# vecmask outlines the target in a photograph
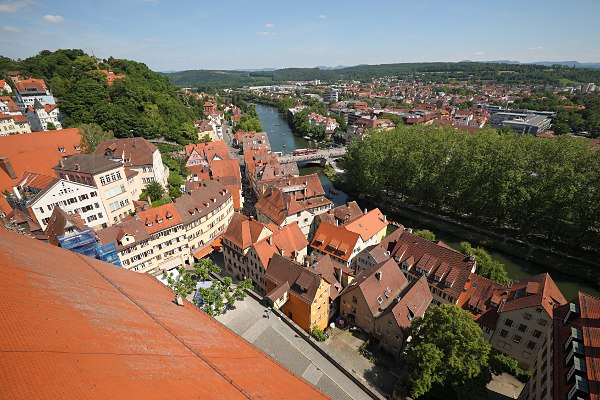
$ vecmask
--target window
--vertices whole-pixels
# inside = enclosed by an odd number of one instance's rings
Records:
[[[536,346],[536,343],[532,341],[528,341],[527,346],[528,349],[534,350]]]
[[[505,325],[511,327],[512,327],[514,323],[513,320],[507,318],[505,321]]]
[[[378,296],[377,299],[378,303],[381,304],[382,304],[383,300],[384,299],[380,296]]]
[[[543,319],[539,319],[538,322],[538,324],[542,326],[546,326],[547,324],[547,320]]]
[[[500,336],[504,338],[506,338],[508,335],[508,331],[507,331],[504,329],[502,329],[500,333]]]
[[[531,355],[531,353],[526,351],[525,350],[522,354],[522,355],[525,359],[529,359]]]
[[[522,339],[523,338],[519,335],[514,335],[513,337],[513,341],[516,343],[520,343]]]
[[[353,303],[357,303],[357,299],[356,296],[352,296],[352,301]]]
[[[531,334],[536,338],[540,338],[542,334],[542,332],[538,330],[533,330],[535,331]]]
[[[526,313],[523,313],[523,318],[527,320],[531,320],[532,319],[532,315],[528,313],[524,312]]]
[[[521,332],[526,332],[527,328],[527,326],[523,324],[519,324],[518,329]]]

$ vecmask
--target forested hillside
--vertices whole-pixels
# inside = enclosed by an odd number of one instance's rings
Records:
[[[528,84],[545,84],[557,86],[574,82],[583,83],[594,82],[600,85],[600,69],[576,68],[556,65],[551,67],[539,65],[466,62],[450,63],[438,63],[403,63],[397,64],[363,65],[332,70],[323,70],[316,68],[289,68],[272,71],[241,72],[237,71],[224,71],[192,70],[166,74],[176,85],[209,88],[215,88],[270,84],[287,81],[319,79],[328,82],[353,79],[364,81],[383,76],[394,76],[403,78],[420,77],[432,82],[445,83],[452,79],[468,80],[474,82],[485,80],[501,83]]]
[[[140,136],[147,138],[156,138],[160,137],[182,143],[194,139],[193,116],[202,109],[195,101],[187,98],[178,92],[176,87],[163,75],[153,72],[144,64],[128,60],[110,58],[99,62],[81,50],[58,50],[54,52],[42,51],[38,55],[22,60],[14,60],[0,56],[0,75],[5,75],[6,71],[15,70],[26,76],[44,79],[57,99],[60,109],[66,116],[63,122],[63,127],[71,127],[81,123],[95,123],[107,130],[112,130],[117,137]],[[108,84],[103,73],[98,70],[110,70],[119,75],[125,75],[124,79],[116,79],[113,85]]]

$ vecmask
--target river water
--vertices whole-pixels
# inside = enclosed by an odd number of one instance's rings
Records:
[[[579,290],[595,296],[600,296],[600,291],[588,284],[575,278],[556,271],[548,270],[544,267],[526,260],[488,249],[493,258],[503,263],[511,279],[516,280],[525,278],[532,275],[549,272],[555,282],[567,300],[573,299]],[[296,149],[317,147],[316,143],[308,141],[301,137],[294,136],[285,119],[278,113],[276,108],[259,104],[255,104],[256,110],[264,129],[268,134],[272,152],[290,152]],[[343,204],[348,201],[349,197],[346,193],[334,187],[333,183],[323,174],[321,167],[313,165],[299,164],[300,175],[317,173],[325,190],[336,206]],[[436,237],[458,250],[461,239],[445,232],[435,231]],[[419,225],[416,217],[414,221],[399,222],[415,228],[427,229],[428,227]]]

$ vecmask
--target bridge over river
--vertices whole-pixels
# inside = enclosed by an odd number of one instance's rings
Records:
[[[335,159],[341,157],[347,153],[347,147],[335,147],[337,148],[320,149],[313,151],[309,153],[302,154],[301,152],[299,155],[297,150],[294,155],[294,153],[283,154],[277,157],[280,163],[305,162],[311,162],[316,161],[327,162],[333,164]]]

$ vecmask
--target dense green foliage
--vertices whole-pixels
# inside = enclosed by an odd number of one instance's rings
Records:
[[[165,190],[160,183],[156,182],[149,182],[142,191],[140,195],[140,200],[146,201],[149,197],[151,202],[162,200],[165,195]]]
[[[498,261],[493,259],[492,256],[481,247],[473,248],[469,242],[460,242],[460,252],[469,256],[474,255],[477,262],[477,266],[476,273],[495,282],[505,285],[509,285],[510,280],[503,264]]]
[[[235,71],[217,71],[193,70],[167,74],[174,83],[181,86],[196,86],[217,88],[230,87],[238,87],[246,85],[268,85],[287,81],[310,80],[318,79],[324,81],[331,82],[355,79],[365,81],[375,78],[386,76],[392,76],[404,78],[423,77],[428,81],[443,83],[448,83],[449,79],[457,79],[473,81],[495,81],[501,83],[536,84],[546,84],[558,86],[567,81],[584,83],[591,82],[600,83],[600,70],[584,68],[575,68],[564,66],[554,66],[550,67],[538,65],[466,62],[451,63],[445,62],[435,63],[409,63],[370,65],[362,65],[332,70],[323,70],[316,68],[289,68],[272,71],[243,72]]]
[[[147,138],[162,137],[182,143],[194,140],[196,135],[193,125],[194,110],[198,109],[195,99],[184,97],[165,76],[152,71],[144,64],[132,61],[111,58],[100,63],[80,50],[59,50],[52,52],[46,50],[33,57],[17,61],[6,58],[0,58],[0,71],[18,70],[24,75],[44,79],[57,98],[61,110],[66,116],[63,122],[63,127],[71,127],[81,123],[88,124],[94,123],[106,130],[112,131],[118,137],[141,136]],[[125,75],[125,79],[116,79],[113,85],[108,85],[104,75],[98,69],[108,69],[119,75]]]
[[[315,340],[319,341],[321,342],[326,340],[327,339],[327,335],[325,334],[324,330],[318,327],[313,327],[315,328],[311,329],[311,334]]]
[[[214,278],[214,275],[219,273],[222,270],[211,261],[206,259],[203,259],[194,264],[194,270],[188,270],[182,266],[178,271],[179,276],[175,278],[173,273],[163,272],[163,278],[167,280],[169,287],[179,296],[186,297],[197,292],[201,299],[194,299],[195,304],[208,314],[212,316],[220,315],[228,308],[232,308],[237,299],[243,299],[246,295],[245,290],[254,288],[250,279],[239,282],[234,288],[231,277],[226,277],[221,281]],[[196,289],[197,283],[211,281],[210,287]]]
[[[521,381],[525,383],[530,379],[531,373],[530,371],[521,369],[516,360],[499,352],[493,349],[490,355],[489,361],[491,372],[497,375],[503,373],[507,373],[514,376]]]
[[[423,318],[417,318],[413,320],[410,330],[412,340],[408,347],[406,356],[407,370],[406,380],[410,388],[410,393],[413,398],[427,397],[453,399],[468,399],[483,392],[487,383],[491,380],[491,376],[488,365],[488,358],[491,346],[483,337],[481,330],[469,313],[453,305],[444,304],[430,309]]]
[[[430,241],[434,241],[437,239],[436,238],[435,234],[431,231],[426,229],[421,229],[423,230],[417,230],[413,231],[413,234],[420,237]]]
[[[76,126],[79,128],[82,137],[80,146],[81,146],[83,152],[90,154],[95,151],[99,144],[114,137],[114,133],[111,131],[104,131],[99,125],[95,124],[80,124]]]
[[[600,153],[583,140],[567,137],[551,140],[509,133],[502,134],[490,129],[483,129],[475,135],[467,135],[452,129],[429,126],[401,126],[392,131],[374,132],[365,140],[353,142],[344,161],[347,183],[358,192],[390,202],[405,201],[442,212],[478,225],[510,232],[514,235],[547,244],[552,241],[572,250],[584,248],[595,249],[600,238]]]

